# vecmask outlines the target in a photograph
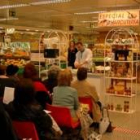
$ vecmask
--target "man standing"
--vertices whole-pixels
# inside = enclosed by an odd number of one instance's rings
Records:
[[[83,67],[87,68],[91,68],[92,66],[92,59],[93,55],[92,57],[92,51],[89,49],[84,47],[82,43],[80,42],[79,42],[76,44],[77,46],[78,53],[77,51],[76,55],[76,59],[74,63],[76,69],[77,68]]]

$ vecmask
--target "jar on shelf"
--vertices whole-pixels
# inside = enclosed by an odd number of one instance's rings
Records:
[[[129,101],[126,101],[126,112],[129,112],[130,108]]]
[[[127,101],[124,101],[124,112],[127,112]]]
[[[110,106],[110,109],[113,110],[114,110],[114,107],[113,102]]]
[[[129,102],[130,101],[124,101],[124,112],[129,112],[130,107]]]

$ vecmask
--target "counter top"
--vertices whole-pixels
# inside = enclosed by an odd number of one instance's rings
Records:
[[[104,73],[92,73],[88,72],[88,76],[95,76],[100,77],[104,76]],[[48,70],[42,70],[40,73],[40,75],[46,75],[47,77],[47,74]],[[77,73],[77,69],[72,69],[72,73],[75,75]]]

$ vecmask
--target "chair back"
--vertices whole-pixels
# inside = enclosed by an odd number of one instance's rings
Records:
[[[39,140],[39,139],[35,126],[33,122],[27,122],[17,121],[13,121],[13,126],[17,135],[19,139],[22,139],[27,138],[33,140]]]
[[[70,109],[66,107],[59,106],[47,104],[46,107],[47,110],[51,111],[51,114],[54,119],[61,128],[61,126],[63,127],[67,127],[74,128],[78,127],[80,123],[78,122],[80,121],[73,121],[73,118],[71,116]]]
[[[79,102],[83,104],[87,104],[89,107],[89,113],[93,112],[92,111],[93,105],[92,101],[93,102],[91,97],[79,97]]]

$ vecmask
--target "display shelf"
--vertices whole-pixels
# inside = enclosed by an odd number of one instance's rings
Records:
[[[140,62],[138,60],[134,60],[133,62],[133,60],[129,61],[123,61],[125,60],[119,61],[115,60],[112,60],[108,61],[104,61],[107,62],[115,62],[113,63],[117,62],[116,63],[120,62],[121,64],[121,62],[124,63],[124,62],[129,63],[133,63]]]
[[[112,110],[109,109],[108,111],[110,112],[119,113],[127,114],[131,114],[135,112],[135,110],[130,110],[127,112],[126,112],[122,110],[114,110],[116,109]]]
[[[133,43],[126,43],[128,44],[120,43],[107,43],[107,45],[112,45],[110,46],[115,45],[116,46],[117,45],[121,46],[125,46],[128,45],[126,46],[132,45],[136,45]]]
[[[11,64],[16,65],[20,67],[23,67],[30,59],[30,43],[28,42],[11,42],[7,43],[5,42],[1,42],[0,45],[1,50],[0,51],[0,63],[3,65],[9,65]]]
[[[121,97],[131,98],[137,96],[135,94],[129,95],[123,95],[111,93],[107,93],[106,91],[106,95],[110,96],[114,96]]]
[[[30,60],[30,57],[28,56],[0,56],[0,59],[21,59]]]
[[[46,34],[49,34],[45,37],[47,38],[41,37],[41,38],[44,45],[44,55],[45,65],[45,69],[49,69],[50,66],[54,65],[54,64],[59,66],[61,69],[62,67],[62,69],[67,67],[67,51],[69,42],[66,32],[59,31],[55,32],[56,31],[52,31]],[[40,49],[39,54],[41,51]]]
[[[112,79],[125,80],[136,80],[138,78],[136,77],[129,77],[131,78],[125,77],[111,77],[107,76],[109,77],[105,76],[106,79]]]
[[[108,53],[104,52],[104,58],[105,56],[104,62],[104,66],[108,65],[111,68],[107,71],[104,71],[105,89],[105,99],[107,100],[104,102],[110,106],[114,106],[110,111],[114,112],[123,113],[129,114],[134,112],[136,109],[136,105],[137,87],[137,67],[138,59],[139,45],[137,37],[132,31],[132,30],[125,28],[116,28],[111,30],[110,30],[107,35],[105,41],[105,48],[106,50],[106,46],[110,46],[110,52],[112,53]],[[115,110],[116,107],[119,110]],[[134,52],[135,49],[135,54]]]

